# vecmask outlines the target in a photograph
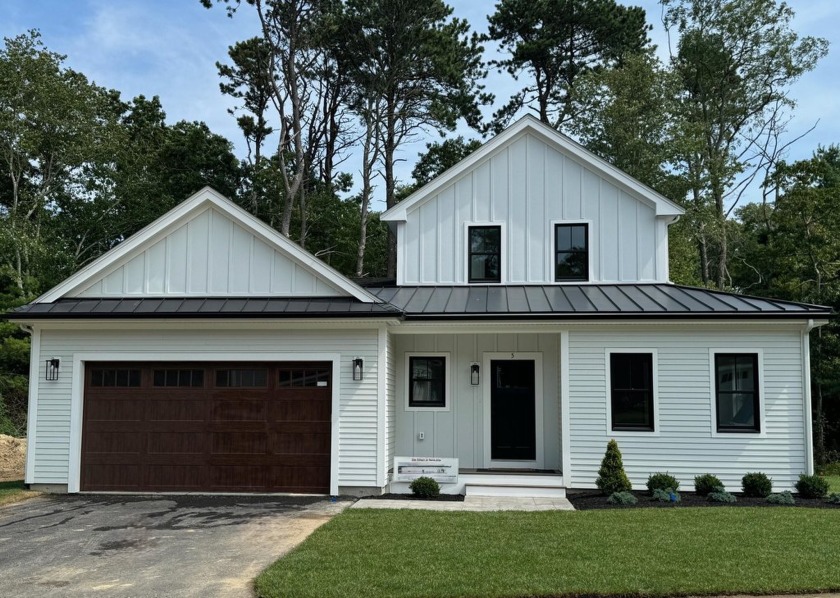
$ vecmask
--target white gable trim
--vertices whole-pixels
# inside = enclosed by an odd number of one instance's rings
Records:
[[[592,168],[598,174],[627,192],[637,199],[654,207],[656,216],[678,217],[684,213],[683,208],[594,154],[581,145],[530,115],[527,115],[484,144],[476,151],[411,195],[382,214],[380,220],[390,222],[398,222],[407,220],[407,212],[432,197],[463,174],[500,149],[525,134],[530,133],[569,156]]]
[[[144,251],[159,238],[212,206],[229,217],[236,223],[278,251],[288,255],[314,274],[323,278],[334,286],[365,303],[380,303],[379,299],[306,251],[284,236],[208,186],[201,190],[73,275],[37,299],[34,303],[49,303],[75,292],[79,292],[92,285],[97,277],[101,277],[120,266],[125,261]]]

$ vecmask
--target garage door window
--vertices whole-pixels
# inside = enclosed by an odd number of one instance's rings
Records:
[[[278,386],[282,388],[286,388],[325,387],[329,387],[329,371],[326,369],[295,369],[279,370]]]
[[[141,375],[139,369],[118,368],[96,368],[91,370],[91,387],[140,387],[141,383]]]
[[[204,384],[204,370],[198,369],[155,369],[153,375],[154,387],[174,387],[203,388]]]
[[[220,388],[238,388],[257,387],[262,388],[267,386],[267,371],[264,369],[252,369],[238,368],[236,369],[220,369],[216,370],[216,386]]]

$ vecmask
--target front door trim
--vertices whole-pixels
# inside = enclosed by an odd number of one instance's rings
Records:
[[[481,381],[483,396],[483,433],[484,467],[489,469],[496,468],[529,469],[544,469],[544,455],[543,388],[543,369],[542,364],[543,356],[542,352],[485,352],[482,356]],[[491,360],[529,360],[534,361],[535,391],[535,423],[536,461],[529,460],[503,461],[491,459]]]

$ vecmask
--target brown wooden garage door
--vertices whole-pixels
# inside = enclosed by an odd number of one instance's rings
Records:
[[[80,488],[84,491],[186,491],[328,493],[330,477],[331,363],[183,364],[91,363],[86,366]]]

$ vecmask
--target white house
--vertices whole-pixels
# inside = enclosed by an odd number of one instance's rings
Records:
[[[592,488],[608,439],[617,438],[633,486],[642,486],[651,472],[668,471],[689,488],[695,474],[714,472],[733,490],[747,471],[766,471],[779,489],[791,488],[800,473],[812,471],[808,333],[831,315],[828,308],[677,286],[668,281],[668,229],[683,209],[534,119],[527,116],[381,217],[398,232],[397,284],[367,289],[347,279],[211,189],[205,189],[10,317],[32,334],[27,483],[53,491],[156,491],[371,493],[406,491],[407,484],[393,480],[395,457],[457,458],[459,478],[443,488],[448,492],[557,494],[568,488]]]

